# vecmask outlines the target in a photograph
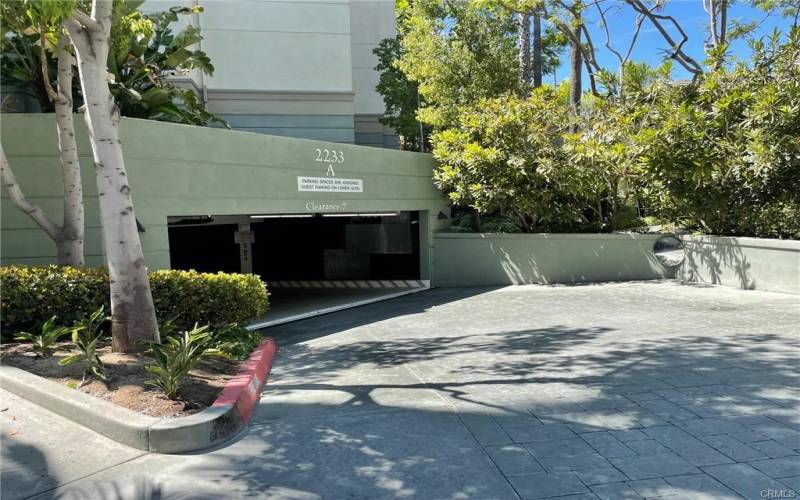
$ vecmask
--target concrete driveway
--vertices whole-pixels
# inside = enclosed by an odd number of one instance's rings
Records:
[[[44,497],[81,498],[490,498],[759,498],[792,497],[800,485],[800,337],[800,299],[796,296],[667,282],[645,282],[578,286],[516,287],[497,289],[440,289],[270,329],[268,333],[284,344],[251,427],[233,443],[207,454],[172,456],[144,454],[118,445],[22,401],[11,399],[3,416],[3,499],[40,494]]]

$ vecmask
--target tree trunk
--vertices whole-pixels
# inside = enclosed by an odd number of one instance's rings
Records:
[[[40,207],[27,199],[17,182],[2,148],[0,147],[2,155],[2,182],[14,204],[33,219],[55,243],[56,247],[58,265],[80,266],[84,264],[84,212],[80,165],[74,133],[74,126],[72,114],[72,60],[69,50],[69,38],[59,29],[58,42],[58,93],[52,88],[48,75],[46,53],[41,54],[40,69],[42,73],[42,83],[48,97],[53,99],[55,107],[61,169],[64,190],[63,225],[59,226],[48,217]]]
[[[64,216],[61,231],[61,239],[56,241],[59,265],[84,266],[84,210],[80,164],[74,130],[72,94],[72,80],[73,76],[69,37],[63,31],[59,30],[57,46],[58,54],[58,94],[55,104],[61,168],[64,191]]]
[[[523,94],[527,94],[527,89],[531,79],[531,59],[530,36],[530,13],[523,12],[518,14],[519,60],[519,77],[521,81],[521,86]]]
[[[481,219],[480,214],[477,209],[472,208],[470,215],[471,229],[475,232],[481,232]]]
[[[579,26],[575,25],[573,28],[574,41],[571,47],[571,62],[570,66],[571,70],[570,83],[570,101],[576,114],[579,110],[582,90],[582,81],[583,59],[581,49],[579,45],[582,32]]]
[[[535,13],[532,20],[533,22],[533,36],[532,59],[532,68],[533,86],[536,88],[542,86],[543,68],[543,64],[542,57],[543,51],[541,33],[541,16]]]
[[[125,167],[118,127],[119,111],[108,88],[106,62],[109,49],[112,7],[112,0],[94,0],[91,18],[79,12],[66,24],[76,50],[80,77],[86,108],[85,114],[94,160],[101,219],[110,277],[112,320],[112,349],[117,352],[130,352],[143,349],[146,341],[160,341],[147,271],[137,228],[131,192]]]
[[[61,228],[53,222],[39,206],[31,202],[23,193],[17,181],[8,161],[2,145],[0,143],[0,181],[14,205],[34,220],[47,235],[56,242],[60,239]]]

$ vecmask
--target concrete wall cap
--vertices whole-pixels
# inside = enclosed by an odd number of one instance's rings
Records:
[[[774,249],[800,252],[800,241],[796,240],[790,240],[772,239],[748,237],[734,237],[707,235],[681,235],[679,238],[685,243],[697,245],[726,245],[738,247]]]
[[[468,233],[434,232],[434,238],[471,239],[490,239],[494,240],[515,239],[544,240],[573,239],[598,240],[655,240],[668,235],[662,234],[617,233]]]

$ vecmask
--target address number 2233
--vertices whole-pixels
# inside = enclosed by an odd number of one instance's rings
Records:
[[[335,150],[321,149],[317,148],[315,162],[332,163],[344,163],[344,155],[343,151],[339,150]]]

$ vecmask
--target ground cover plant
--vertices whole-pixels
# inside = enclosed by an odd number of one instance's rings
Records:
[[[223,352],[213,347],[213,334],[206,325],[201,327],[196,325],[193,329],[184,331],[177,335],[165,337],[162,343],[151,343],[150,347],[155,362],[144,367],[151,377],[145,384],[157,387],[170,399],[176,399],[182,382],[188,373],[203,359],[210,356],[224,356]]]
[[[102,307],[89,316],[81,319],[71,328],[58,326],[55,320],[47,322],[42,328],[44,335],[20,336],[21,343],[6,342],[0,348],[4,364],[17,367],[142,413],[154,416],[180,416],[193,413],[207,407],[214,401],[229,379],[237,372],[240,361],[247,358],[254,348],[265,339],[257,332],[251,332],[235,325],[225,325],[216,332],[207,325],[181,331],[169,321],[162,323],[163,343],[152,343],[147,350],[136,353],[116,353],[111,350],[111,338],[103,324],[108,320]],[[72,341],[63,339],[73,333]]]
[[[111,319],[105,316],[105,309],[102,305],[101,307],[85,318],[76,322],[72,329],[72,341],[79,352],[70,356],[68,356],[59,361],[59,364],[63,366],[78,362],[82,362],[84,366],[83,380],[87,375],[96,377],[106,381],[105,368],[98,353],[98,343],[101,341],[103,334],[102,326]]]
[[[57,317],[53,316],[46,321],[42,325],[39,333],[18,332],[14,338],[18,340],[30,341],[33,352],[44,358],[49,357],[53,348],[58,340],[69,333],[69,329],[59,326],[55,324]]]

